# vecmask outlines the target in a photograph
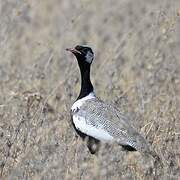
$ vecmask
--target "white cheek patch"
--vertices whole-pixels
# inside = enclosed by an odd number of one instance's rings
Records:
[[[94,57],[94,55],[89,51],[88,51],[85,57],[86,58],[86,62],[91,63]]]

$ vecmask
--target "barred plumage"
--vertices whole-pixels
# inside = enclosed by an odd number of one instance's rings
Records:
[[[88,137],[88,147],[91,153],[95,153],[97,151],[93,147],[93,143],[99,144],[100,141],[115,142],[129,150],[137,150],[141,152],[147,153],[151,151],[147,143],[143,137],[131,126],[127,117],[125,116],[118,110],[114,107],[110,105],[105,103],[99,99],[95,96],[93,86],[90,79],[90,69],[94,56],[94,54],[91,48],[87,46],[79,46],[79,45],[72,49],[66,49],[73,53],[76,57],[80,69],[81,75],[81,88],[80,93],[76,101],[73,105],[71,109],[72,122],[77,133],[83,138]]]
[[[80,108],[74,115],[77,118],[84,118],[84,123],[93,127],[99,130],[103,130],[113,137],[111,141],[117,142],[118,144],[131,146],[137,150],[143,152],[149,152],[150,150],[148,145],[145,140],[129,123],[129,121],[126,116],[125,116],[119,111],[116,108],[109,104],[107,104],[97,98],[93,98],[85,101]],[[88,134],[86,135],[92,136],[92,134]],[[103,139],[98,139],[101,140]]]

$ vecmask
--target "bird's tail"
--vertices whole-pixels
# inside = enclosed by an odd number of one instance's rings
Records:
[[[162,159],[160,157],[151,146],[145,139],[144,137],[137,133],[136,135],[134,132],[134,135],[132,139],[129,139],[129,140],[128,144],[138,151],[143,154],[150,155],[152,157],[153,157],[155,163],[158,167],[158,163],[161,167],[163,166]]]

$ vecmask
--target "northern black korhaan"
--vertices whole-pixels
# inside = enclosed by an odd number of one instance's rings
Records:
[[[87,46],[82,46],[78,45],[74,48],[70,49],[70,48],[66,49],[74,54],[78,62],[81,74],[81,88],[80,93],[77,99],[73,105],[71,109],[71,113],[72,121],[74,127],[76,131],[83,139],[87,138],[87,145],[91,153],[94,154],[98,149],[98,145],[101,141],[104,142],[113,142],[117,143],[126,149],[131,151],[136,150],[143,153],[150,153],[151,151],[149,146],[143,136],[138,133],[133,126],[129,124],[128,118],[124,115],[116,108],[111,105],[104,102],[96,97],[90,78],[90,70],[91,64],[94,58],[94,54],[91,48]]]

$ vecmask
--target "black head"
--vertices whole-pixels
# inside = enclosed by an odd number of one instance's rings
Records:
[[[94,58],[94,54],[91,48],[87,46],[83,46],[77,45],[76,47],[71,49],[72,48],[68,48],[65,50],[72,52],[76,57],[80,64],[81,63],[86,63],[91,64]]]

